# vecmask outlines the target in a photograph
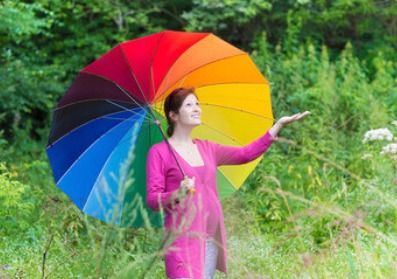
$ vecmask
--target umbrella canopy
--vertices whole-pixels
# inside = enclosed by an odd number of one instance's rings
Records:
[[[269,83],[254,64],[248,54],[210,33],[201,33],[165,31],[121,43],[81,70],[69,89],[59,102],[54,112],[52,128],[48,142],[47,151],[56,184],[85,213],[107,222],[123,226],[140,227],[146,219],[153,225],[162,225],[160,214],[149,211],[145,213],[146,177],[145,172],[147,152],[152,145],[164,140],[164,135],[155,123],[155,119],[160,120],[160,126],[166,129],[166,121],[163,110],[163,101],[172,90],[178,87],[195,87],[202,110],[202,124],[194,129],[191,137],[207,139],[221,144],[242,146],[249,143],[263,134],[273,123]],[[261,157],[245,165],[219,167],[217,173],[218,190],[222,199],[240,187],[259,161]],[[133,159],[131,164],[133,184],[125,190],[120,187],[121,166],[127,159],[128,154],[133,154]],[[133,217],[131,207],[143,209]]]

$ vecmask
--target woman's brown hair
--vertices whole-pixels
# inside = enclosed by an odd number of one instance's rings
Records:
[[[173,133],[175,128],[175,124],[171,118],[170,118],[169,114],[171,111],[177,114],[179,113],[179,110],[182,105],[183,102],[188,95],[193,94],[194,94],[198,100],[198,98],[193,87],[191,88],[185,88],[181,87],[173,90],[166,98],[164,104],[164,110],[167,120],[168,126],[167,131],[167,135],[170,137]]]

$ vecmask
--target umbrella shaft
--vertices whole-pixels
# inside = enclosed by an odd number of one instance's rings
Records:
[[[170,144],[165,134],[164,133],[163,129],[161,127],[161,123],[156,117],[150,105],[148,106],[149,110],[153,117],[154,118],[154,122],[159,129],[163,137],[171,152],[184,178],[186,176],[184,171],[179,162],[175,154],[172,149]]]

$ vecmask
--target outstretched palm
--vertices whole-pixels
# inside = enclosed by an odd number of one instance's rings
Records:
[[[297,113],[291,116],[286,116],[282,117],[277,121],[283,126],[284,126],[291,123],[295,121],[297,121],[301,119],[310,114],[310,112],[308,111],[306,111],[302,113]]]

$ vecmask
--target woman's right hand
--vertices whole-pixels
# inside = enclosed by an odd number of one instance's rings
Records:
[[[195,177],[190,178],[187,176],[185,176],[183,180],[181,182],[180,186],[180,190],[182,193],[183,197],[184,197],[189,194],[193,194],[195,191]]]

